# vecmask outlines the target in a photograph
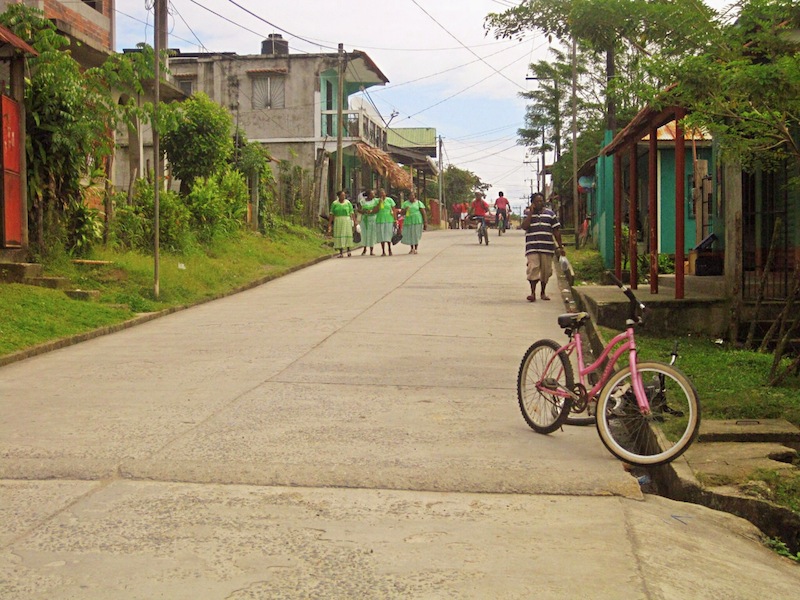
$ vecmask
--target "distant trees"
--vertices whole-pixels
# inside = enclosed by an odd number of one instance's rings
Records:
[[[445,204],[449,210],[454,204],[472,200],[476,191],[485,192],[492,184],[482,182],[479,176],[468,170],[462,169],[452,165],[448,165],[443,172],[443,192]],[[432,182],[428,184],[426,192],[429,197],[439,197],[438,182]]]
[[[529,0],[505,11],[487,15],[486,24],[499,37],[516,37],[533,28],[557,40],[566,48],[574,37],[577,41],[581,65],[588,70],[580,78],[579,92],[587,117],[597,106],[592,99],[599,81],[606,129],[617,130],[617,117],[624,124],[645,104],[679,104],[690,112],[685,124],[705,127],[714,134],[724,154],[739,159],[746,165],[768,167],[787,158],[800,165],[800,32],[800,5],[794,0],[741,0],[719,15],[701,1],[652,2],[644,0]],[[552,61],[530,65],[534,74],[542,83],[539,89],[527,94],[531,102],[525,129],[520,129],[520,142],[532,148],[542,147],[535,134],[542,124],[556,131],[552,101],[555,85],[566,90],[570,81],[563,54],[556,53]],[[600,137],[586,128],[600,123],[586,117],[581,132]],[[547,143],[565,139],[557,131]]]

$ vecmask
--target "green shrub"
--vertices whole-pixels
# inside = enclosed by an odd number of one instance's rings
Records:
[[[662,254],[658,254],[658,270],[659,274],[675,274],[675,263],[673,255],[660,253]],[[638,256],[637,261],[638,269],[640,276],[645,276],[649,274],[650,268],[650,254],[643,254]]]
[[[208,243],[217,239],[230,237],[244,226],[246,219],[249,194],[247,185],[242,174],[234,170],[227,170],[213,177],[195,179],[190,191],[186,198],[186,203],[191,214],[193,227],[200,242]]]
[[[113,239],[116,245],[126,248],[147,251],[151,251],[153,247],[154,201],[154,187],[148,180],[140,179],[135,184],[132,205],[117,208],[111,228]],[[170,191],[161,191],[159,198],[159,246],[167,251],[180,252],[193,248],[196,244],[191,228],[191,214],[177,193]]]
[[[74,201],[69,204],[66,210],[66,249],[69,254],[75,256],[86,256],[94,245],[102,240],[103,230],[103,222],[98,210],[91,208],[79,201]]]

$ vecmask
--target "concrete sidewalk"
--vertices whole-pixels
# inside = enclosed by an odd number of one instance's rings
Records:
[[[553,282],[550,302],[526,303],[522,233],[515,230],[480,247],[473,231],[426,232],[418,255],[370,256],[326,261],[249,291],[160,318],[133,328],[0,368],[0,598],[701,598],[795,597],[800,581],[800,570],[759,545],[757,529],[740,519],[699,507],[641,494],[637,483],[602,446],[593,428],[569,428],[544,437],[527,428],[516,405],[516,373],[525,348],[540,337],[562,338],[554,318],[564,310]]]

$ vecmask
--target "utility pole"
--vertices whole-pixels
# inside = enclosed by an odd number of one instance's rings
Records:
[[[438,141],[438,157],[439,179],[439,201],[440,211],[443,213],[445,209],[444,204],[444,200],[443,183],[444,175],[442,165],[442,148],[443,144],[441,134]]]
[[[545,129],[543,126],[542,131],[542,137],[541,160],[541,168],[539,174],[541,178],[541,184],[540,188],[541,193],[545,195],[545,198],[547,198],[546,189],[546,165],[545,142],[546,144],[545,135]]]
[[[335,179],[337,192],[343,188],[342,183],[343,157],[342,158],[343,146],[343,121],[344,81],[344,54],[343,43],[338,43],[338,75],[337,108],[337,143],[336,166],[336,175]]]
[[[162,50],[166,45],[165,38],[167,32],[165,26],[167,13],[166,6],[166,0],[155,0],[154,5],[154,113],[152,127],[154,162],[154,290],[154,298],[158,301],[160,294],[160,211],[161,166],[158,122],[160,95],[160,79],[161,75],[160,61]]]
[[[573,173],[572,182],[573,197],[574,229],[575,245],[578,249],[578,233],[580,225],[579,218],[578,165],[577,130],[577,39],[573,35],[572,44],[572,169]]]

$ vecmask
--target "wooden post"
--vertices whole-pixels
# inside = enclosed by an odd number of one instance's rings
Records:
[[[659,250],[658,241],[658,228],[659,224],[658,215],[658,205],[657,201],[658,191],[657,171],[658,153],[657,127],[653,127],[650,131],[648,163],[648,204],[649,226],[650,272],[650,292],[653,294],[658,294],[658,254]]]
[[[637,242],[638,236],[636,215],[638,208],[638,166],[637,145],[634,141],[631,146],[630,154],[629,175],[629,249],[628,249],[630,268],[630,285],[631,289],[638,289],[638,269]]]
[[[614,264],[615,274],[618,279],[622,277],[622,261],[621,246],[622,224],[622,158],[619,151],[613,155],[613,176],[614,198]]]
[[[676,222],[675,245],[675,299],[681,299],[685,298],[684,284],[685,270],[684,266],[685,256],[685,133],[680,121],[685,115],[685,110],[677,109],[675,114],[676,122],[675,161],[675,216]]]

